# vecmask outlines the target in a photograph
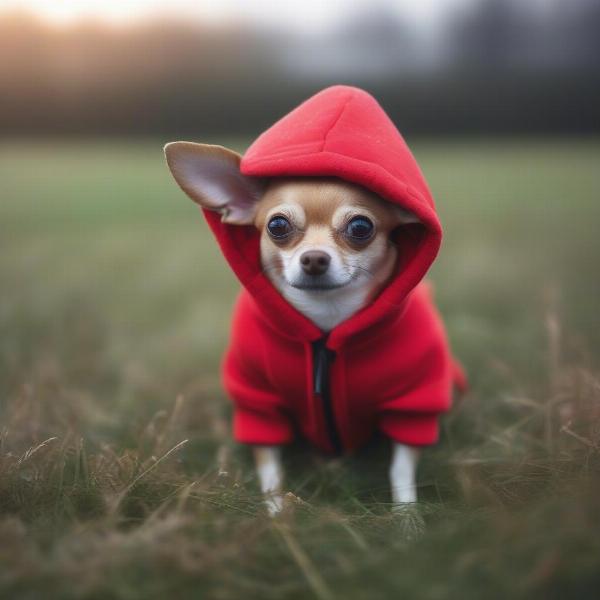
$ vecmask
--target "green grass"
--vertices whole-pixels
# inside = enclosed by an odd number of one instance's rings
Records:
[[[596,140],[514,140],[420,142],[413,147],[434,192],[446,231],[443,250],[431,274],[456,354],[466,365],[472,383],[471,391],[444,420],[442,442],[422,455],[419,510],[392,516],[386,478],[387,447],[380,441],[353,458],[329,462],[299,447],[286,454],[289,508],[275,523],[264,515],[248,451],[231,443],[228,428],[229,406],[219,386],[218,367],[237,286],[197,210],[174,186],[162,161],[160,141],[2,141],[0,149],[0,596],[8,598],[393,598],[593,598],[600,587],[600,414],[599,223],[600,143]]]

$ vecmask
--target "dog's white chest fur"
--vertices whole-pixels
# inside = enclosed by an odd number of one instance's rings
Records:
[[[342,288],[335,290],[328,290],[315,293],[286,286],[280,290],[287,301],[299,311],[324,331],[329,331],[350,317],[366,304],[369,289],[355,289]]]

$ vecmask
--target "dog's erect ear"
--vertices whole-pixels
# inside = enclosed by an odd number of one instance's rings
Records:
[[[222,222],[239,225],[253,224],[257,203],[263,192],[264,184],[262,180],[243,175],[240,171],[240,154],[221,146],[200,144],[188,142],[171,142],[164,147],[167,163],[177,183],[189,197],[204,208],[222,213]]]

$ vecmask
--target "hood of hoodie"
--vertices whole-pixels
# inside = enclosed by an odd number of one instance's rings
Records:
[[[425,275],[436,256],[441,242],[442,232],[431,194],[419,166],[403,138],[383,109],[371,95],[358,88],[338,85],[323,90],[302,103],[259,136],[246,152],[241,161],[242,174],[264,178],[287,176],[334,176],[360,185],[374,192],[384,199],[410,211],[418,217],[420,223],[400,227],[397,239],[399,258],[394,275],[375,300],[330,332],[327,345],[334,349],[340,347],[346,339],[371,329],[375,325],[399,314],[408,296]],[[262,271],[260,261],[260,233],[255,227],[224,224],[217,213],[204,211],[205,216],[228,262],[266,320],[284,336],[301,341],[313,341],[324,336],[317,326],[291,306],[279,293]]]

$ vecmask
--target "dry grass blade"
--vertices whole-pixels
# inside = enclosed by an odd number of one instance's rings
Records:
[[[198,481],[192,481],[192,482],[184,486],[178,494],[177,499],[175,511],[178,514],[182,513],[189,498],[193,489],[198,485]]]
[[[347,522],[345,520],[341,520],[340,523],[341,527],[348,533],[359,549],[365,552],[369,550],[369,546],[366,541],[364,537],[357,531]]]
[[[570,428],[571,422],[561,427],[561,432],[567,433],[569,435],[580,442],[584,445],[596,451],[600,451],[600,447],[591,440],[585,437],[578,434]]]
[[[298,543],[285,524],[275,523],[275,529],[279,532],[292,556],[301,570],[311,588],[315,594],[315,596],[321,600],[333,600],[334,596],[324,580],[321,576],[313,563]]]
[[[160,457],[151,465],[134,478],[117,496],[113,503],[109,514],[115,514],[121,502],[130,490],[135,487],[135,485],[171,455],[183,447],[188,441],[187,439],[181,441]]]
[[[20,465],[30,459],[39,451],[58,438],[55,436],[47,439],[36,446],[30,448],[19,458],[18,463]]]

